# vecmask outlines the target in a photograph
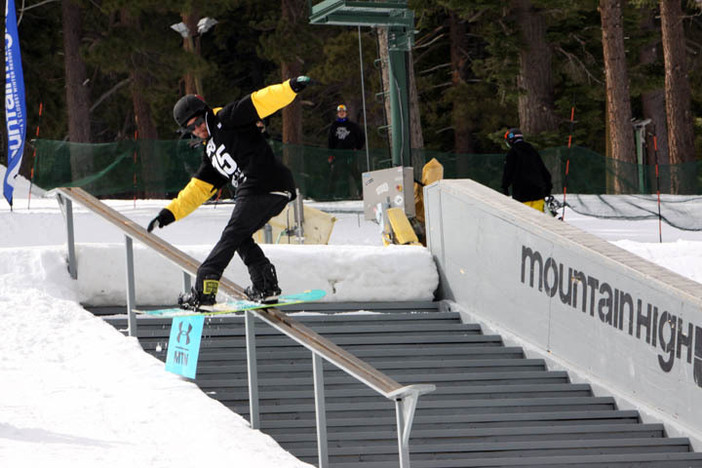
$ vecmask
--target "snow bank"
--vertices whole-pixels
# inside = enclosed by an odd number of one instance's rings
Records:
[[[411,246],[329,246],[263,245],[263,249],[276,266],[281,287],[284,292],[298,292],[308,289],[321,289],[327,292],[325,302],[348,301],[431,301],[438,285],[439,277],[431,255],[426,248]],[[77,244],[76,249],[78,276],[77,282],[70,279],[65,261],[66,248],[56,246],[0,249],[0,274],[10,285],[13,277],[24,283],[28,282],[51,296],[91,305],[126,305],[126,257],[124,244]],[[135,243],[134,248],[137,305],[157,305],[174,303],[183,286],[181,270],[150,249]],[[239,258],[235,256],[224,275],[244,288],[249,284],[248,272]],[[212,247],[208,245],[183,247],[186,253],[199,260],[204,259]]]
[[[271,437],[250,429],[246,421],[200,391],[194,384],[164,370],[163,363],[142,351],[136,339],[125,337],[111,326],[86,311],[70,298],[76,294],[66,273],[63,257],[57,249],[36,249],[13,252],[7,249],[0,250],[0,307],[4,332],[0,345],[0,415],[0,458],[2,466],[13,467],[49,466],[79,468],[85,467],[120,468],[127,466],[161,468],[201,466],[216,467],[310,467],[279,447]]]

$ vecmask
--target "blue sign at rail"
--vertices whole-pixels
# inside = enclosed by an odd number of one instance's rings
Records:
[[[166,365],[166,370],[186,377],[192,379],[196,377],[197,364],[201,342],[201,338],[205,316],[185,316],[173,318],[168,347]]]

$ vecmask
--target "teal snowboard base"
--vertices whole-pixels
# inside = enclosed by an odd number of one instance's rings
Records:
[[[134,312],[145,315],[168,318],[174,317],[203,315],[206,316],[222,314],[228,314],[250,310],[270,308],[302,303],[319,301],[327,294],[323,290],[315,289],[296,294],[287,294],[279,296],[277,303],[267,304],[246,300],[239,300],[222,303],[218,303],[212,306],[204,306],[198,311],[178,308],[171,308],[152,310],[141,310],[135,309]]]

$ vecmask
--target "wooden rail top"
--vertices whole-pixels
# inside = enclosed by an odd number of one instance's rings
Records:
[[[258,317],[300,344],[359,380],[389,399],[398,400],[411,395],[417,396],[435,390],[434,385],[414,385],[404,386],[312,330],[291,318],[281,310],[272,307],[251,311]],[[80,188],[72,187],[62,187],[51,191],[78,203],[117,227],[133,240],[137,240],[166,258],[184,271],[195,276],[199,265],[198,261],[157,236],[147,232],[145,228],[132,221]],[[220,281],[220,291],[232,297],[245,298],[244,289],[232,281],[222,277]]]

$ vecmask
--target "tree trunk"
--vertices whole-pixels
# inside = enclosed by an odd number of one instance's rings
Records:
[[[75,143],[90,143],[90,114],[89,89],[86,85],[87,77],[85,64],[80,54],[80,47],[82,28],[81,8],[72,0],[62,0],[62,17],[64,41],[64,57],[66,84],[66,104],[68,116],[68,141]],[[93,160],[92,153],[88,147],[73,145],[70,150],[71,172],[72,180],[76,181],[93,173]]]
[[[158,139],[158,134],[152,116],[150,104],[146,98],[146,94],[151,85],[150,77],[144,56],[137,50],[131,52],[129,73],[130,79],[131,91],[134,114],[134,118],[137,130],[138,138],[145,139]],[[120,13],[121,21],[124,26],[132,31],[136,34],[140,34],[141,25],[138,15],[132,15],[126,7]]]
[[[646,153],[646,164],[651,165],[657,163],[663,166],[667,166],[669,162],[665,101],[665,87],[645,91],[641,94],[643,118],[651,121],[647,128],[649,134],[656,137],[657,145],[654,144],[653,138],[647,138]],[[661,39],[657,38],[643,46],[639,55],[639,62],[645,66],[655,64],[658,59]],[[649,9],[648,14],[644,14],[641,23],[641,29],[650,33],[657,32],[655,19],[657,12]],[[669,177],[660,177],[660,189],[664,192],[670,192],[670,182]],[[657,187],[656,180],[651,180],[651,186],[654,191]],[[656,152],[655,146],[658,148]]]
[[[538,133],[558,130],[558,119],[555,113],[551,59],[551,49],[546,40],[546,24],[543,15],[532,4],[530,0],[515,0],[513,5],[520,27],[523,46],[520,51],[520,71],[518,77],[519,98],[518,104],[520,127],[524,133],[533,135]]]
[[[149,87],[149,79],[145,72],[135,69],[130,72],[131,81],[132,85],[131,90],[135,122],[137,130],[137,137],[140,139],[150,139],[154,140],[158,139],[158,133],[152,117],[151,107],[144,95],[145,90]]]
[[[282,109],[282,116],[283,120],[282,131],[282,142],[285,144],[302,144],[302,107],[299,99],[295,99],[292,103]],[[282,79],[285,80],[300,75],[301,71],[300,63],[294,62],[282,64]]]
[[[90,142],[90,125],[89,110],[90,106],[89,89],[85,84],[87,80],[86,67],[80,53],[82,22],[80,7],[72,0],[62,0],[62,8],[66,86],[66,100],[68,113],[69,141],[85,143]]]
[[[388,30],[384,27],[380,27],[375,29],[377,31],[379,55],[381,68],[381,75],[383,95],[383,101],[385,113],[385,117],[387,128],[387,134],[388,148],[392,140],[391,113],[391,108],[389,96],[390,83],[389,78],[389,66],[388,43]]]
[[[150,77],[142,55],[137,51],[133,51],[130,62],[131,66],[130,73],[131,93],[136,130],[135,139],[135,156],[141,164],[141,172],[135,184],[142,189],[138,192],[149,198],[163,198],[165,194],[165,184],[161,161],[155,152],[154,143],[159,137],[152,116],[150,103],[145,94],[150,86]],[[140,20],[138,16],[132,15],[126,8],[121,11],[121,18],[124,25],[139,35],[140,25]]]
[[[468,43],[466,21],[461,19],[454,11],[449,11],[449,18],[450,49],[452,84],[454,88],[466,86],[465,78],[468,67],[467,58]],[[452,111],[452,125],[454,132],[454,151],[459,154],[474,153],[474,144],[472,136],[472,126],[465,110],[467,103],[454,101]]]
[[[282,142],[285,144],[302,144],[302,108],[300,100],[297,99],[282,110],[283,125],[282,126]],[[294,29],[296,24],[303,20],[304,16],[305,6],[304,0],[282,0],[282,14],[283,20],[287,23],[289,28]],[[284,80],[300,75],[302,70],[301,61],[296,57],[286,62],[281,64],[282,78]]]
[[[629,89],[629,82],[625,54],[622,9],[623,0],[600,0],[599,7],[602,25],[602,37],[606,84],[608,125],[611,141],[611,147],[615,173],[613,188],[615,193],[630,193],[638,190],[638,178],[634,137],[631,121],[632,117]]]
[[[695,161],[693,118],[691,111],[691,90],[687,75],[686,55],[681,0],[661,0],[660,5],[662,38],[665,67],[665,93],[670,163],[679,164]],[[685,167],[678,167],[679,171],[673,175],[671,192],[681,194],[694,193],[696,186],[694,178],[694,172]]]
[[[407,64],[409,79],[409,108],[410,143],[412,163],[416,179],[421,181],[421,172],[425,162],[424,151],[424,143],[418,94],[414,70],[412,50],[407,53]]]
[[[197,56],[200,56],[199,37],[198,29],[199,14],[195,10],[195,6],[192,6],[188,12],[181,13],[182,21],[189,31],[188,36],[183,38],[183,46],[184,50]],[[200,78],[195,72],[187,72],[184,77],[185,94],[197,94],[204,97],[204,92]]]

